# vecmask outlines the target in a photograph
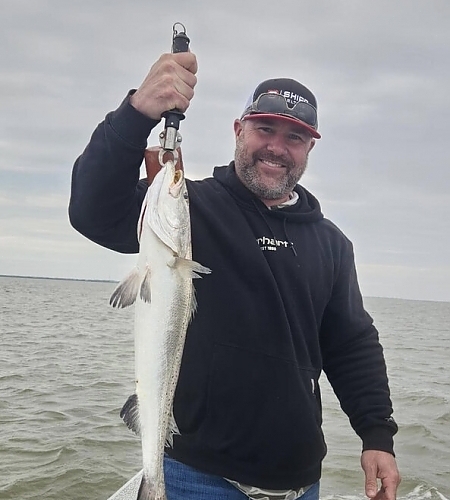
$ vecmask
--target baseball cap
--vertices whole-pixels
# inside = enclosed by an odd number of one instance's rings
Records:
[[[241,119],[245,120],[260,117],[274,117],[296,123],[309,131],[314,138],[322,138],[317,130],[318,126],[317,113],[317,102],[315,97],[309,89],[295,80],[288,78],[267,79],[258,85],[247,101]]]

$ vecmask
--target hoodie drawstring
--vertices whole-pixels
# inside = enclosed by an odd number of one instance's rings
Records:
[[[285,216],[283,219],[283,230],[287,240],[293,253],[296,258],[298,255],[296,251],[295,247],[292,241],[289,236],[287,229],[287,219]]]
[[[294,257],[297,257],[298,255],[295,248],[293,243],[290,238],[287,229],[287,217],[283,217],[283,231],[286,239],[293,253]],[[266,224],[273,239],[276,240],[276,238],[272,228],[260,207],[259,207],[257,202],[253,199],[253,203],[257,211]]]

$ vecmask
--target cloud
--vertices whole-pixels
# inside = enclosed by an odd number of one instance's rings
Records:
[[[233,156],[234,142],[232,125],[253,88],[264,78],[279,76],[296,77],[314,91],[319,101],[319,126],[323,137],[312,152],[304,183],[320,200],[326,215],[341,226],[355,244],[357,262],[364,271],[360,278],[365,290],[382,294],[436,296],[436,290],[450,301],[440,276],[447,276],[450,233],[444,222],[450,218],[447,132],[450,128],[450,67],[446,62],[450,57],[449,4],[447,0],[408,0],[368,2],[353,0],[308,3],[296,0],[285,0],[269,8],[254,0],[216,3],[203,0],[163,2],[81,0],[73,4],[51,0],[3,0],[0,27],[0,223],[1,252],[0,271],[47,272],[86,277],[115,276],[124,258],[91,244],[70,228],[67,218],[71,166],[88,142],[91,133],[107,112],[117,107],[130,88],[138,86],[160,54],[170,49],[173,22],[184,22],[199,62],[198,83],[195,96],[181,129],[186,170],[192,179],[210,175],[214,165],[229,163]],[[155,134],[148,143],[158,144]]]

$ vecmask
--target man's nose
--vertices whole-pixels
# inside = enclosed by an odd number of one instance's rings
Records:
[[[268,141],[267,145],[267,149],[273,153],[278,155],[280,154],[284,154],[287,150],[285,138],[284,138],[283,134],[280,134],[276,133],[272,135],[271,135]]]

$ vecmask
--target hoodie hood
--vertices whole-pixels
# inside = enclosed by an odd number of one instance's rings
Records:
[[[238,204],[247,210],[253,211],[284,219],[294,223],[303,223],[316,222],[324,218],[323,216],[319,202],[313,195],[302,186],[297,184],[294,189],[299,197],[298,201],[294,205],[270,209],[249,190],[244,185],[237,176],[235,169],[234,160],[227,166],[214,167],[213,177],[231,194]]]

